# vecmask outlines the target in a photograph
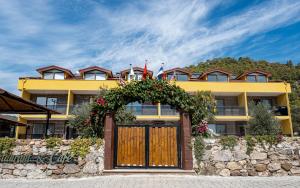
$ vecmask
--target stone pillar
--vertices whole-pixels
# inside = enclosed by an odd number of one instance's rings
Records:
[[[193,170],[193,159],[192,154],[191,135],[192,131],[191,124],[191,119],[189,113],[182,112],[180,113],[181,129],[181,149],[182,165],[182,169],[185,170]]]
[[[107,170],[111,170],[113,167],[114,146],[114,115],[111,113],[107,113],[109,114],[106,114],[104,126],[104,142],[105,140],[104,147],[104,169]]]

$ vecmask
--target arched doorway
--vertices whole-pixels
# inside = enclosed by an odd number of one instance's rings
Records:
[[[135,82],[128,84],[123,87],[110,90],[99,102],[99,111],[103,112],[108,111],[105,116],[104,131],[105,146],[104,155],[104,169],[109,170],[115,168],[127,167],[152,168],[181,168],[187,170],[192,170],[192,164],[191,131],[191,124],[190,115],[193,105],[189,94],[177,86],[164,81],[160,81],[147,79],[146,80]],[[149,102],[167,104],[177,109],[180,113],[180,121],[172,124],[158,124],[154,122],[140,125],[116,125],[114,119],[114,113],[122,106],[134,101],[143,102]]]

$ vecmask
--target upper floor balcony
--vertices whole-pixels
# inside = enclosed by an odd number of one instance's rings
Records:
[[[219,116],[244,116],[246,115],[245,108],[246,107],[234,106],[217,106],[216,109],[216,115]]]

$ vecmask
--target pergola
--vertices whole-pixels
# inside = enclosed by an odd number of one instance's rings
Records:
[[[45,107],[32,102],[24,99],[6,91],[0,88],[0,113],[7,114],[46,114],[46,137],[49,127],[49,121],[51,117],[51,114],[60,114],[59,112],[49,109]]]

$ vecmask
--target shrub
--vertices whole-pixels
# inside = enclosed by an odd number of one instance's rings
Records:
[[[258,143],[260,143],[264,148],[264,145],[265,143],[269,145],[269,147],[270,147],[277,144],[281,141],[277,135],[260,135],[255,137]]]
[[[249,154],[253,151],[256,144],[259,143],[265,150],[265,144],[269,144],[268,145],[270,149],[272,146],[277,144],[281,142],[282,140],[282,139],[281,135],[259,135],[255,136],[247,135],[245,138],[247,146],[247,154]]]
[[[237,137],[235,136],[225,136],[220,139],[220,144],[221,144],[223,149],[228,149],[233,150],[233,149],[237,144]]]
[[[94,137],[103,138],[104,136],[104,120],[106,112],[106,111],[97,112],[93,110],[93,105],[97,104],[105,104],[105,100],[100,96],[107,94],[107,90],[103,89],[101,89],[99,95],[99,96],[96,101],[92,104],[88,104],[86,103],[75,107],[72,113],[73,113],[74,117],[70,118],[68,124],[68,125],[77,129],[81,137],[88,138]],[[130,112],[126,110],[125,106],[123,106],[117,109],[115,116],[115,121],[118,123],[130,123],[135,120],[135,116]]]
[[[99,148],[103,143],[102,139],[96,138],[77,138],[71,143],[70,150],[72,155],[77,157],[81,157],[84,158],[90,151],[90,146],[95,145],[96,145],[96,148]]]
[[[198,134],[197,128],[198,126],[204,119],[209,120],[213,120],[214,118],[216,103],[211,93],[212,92],[203,91],[199,91],[193,96],[192,97],[193,103],[193,107],[195,111],[192,114],[192,132],[194,136],[197,136]]]
[[[8,153],[12,151],[11,150],[15,145],[15,141],[17,141],[13,138],[0,138],[0,154],[4,153]]]
[[[60,138],[55,137],[51,137],[49,138],[48,138],[44,141],[46,141],[46,147],[51,149],[57,147],[55,146],[60,146],[62,143],[62,139]]]
[[[250,112],[250,113],[252,117],[249,121],[249,134],[254,135],[278,135],[280,132],[279,122],[269,110],[269,107],[261,103],[255,105],[252,101],[249,106]]]
[[[249,154],[247,155],[251,154],[254,149],[255,145],[256,145],[256,141],[253,136],[249,135],[248,135],[245,137],[247,149],[246,153]]]
[[[195,136],[194,147],[194,154],[198,164],[199,164],[202,159],[204,153],[205,145],[205,144],[202,137],[201,136],[197,136],[196,138]]]

